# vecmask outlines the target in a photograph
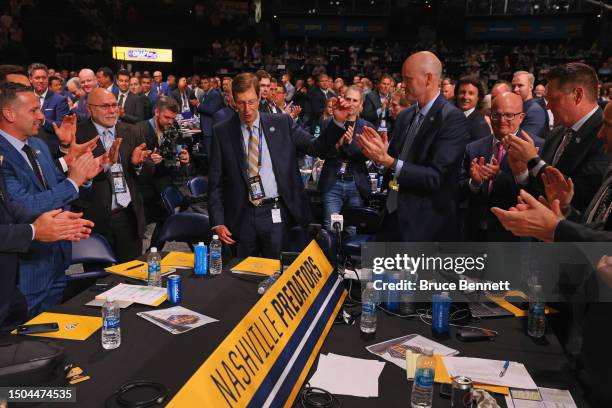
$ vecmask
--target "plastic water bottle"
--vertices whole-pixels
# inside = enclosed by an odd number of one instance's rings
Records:
[[[148,286],[152,286],[161,287],[161,256],[157,251],[157,247],[152,247],[149,254],[147,258],[147,266],[148,270],[147,283]]]
[[[103,305],[102,310],[103,328],[102,326],[101,339],[102,347],[108,350],[118,348],[121,343],[120,318],[120,308],[113,298],[108,297]]]
[[[376,292],[373,286],[373,282],[367,282],[366,288],[362,294],[362,310],[360,322],[360,328],[361,332],[368,334],[376,332],[377,325],[377,321],[376,300],[377,296]]]
[[[268,277],[264,280],[258,285],[257,293],[260,295],[263,295],[278,279],[281,275],[281,271],[277,271],[272,275]]]
[[[432,408],[436,360],[433,355],[433,349],[430,347],[425,347],[422,354],[418,357],[411,397],[411,408]]]
[[[210,273],[213,275],[217,275],[221,274],[222,270],[222,244],[217,235],[213,235],[212,241],[211,241],[209,246],[210,254]]]
[[[528,322],[528,335],[535,338],[539,338],[544,336],[546,327],[545,312],[545,305],[542,299],[542,285],[534,285],[532,288],[529,301]]]
[[[197,275],[206,275],[208,272],[208,255],[207,253],[208,249],[203,242],[199,242],[199,243],[194,249],[194,256],[195,260],[194,269],[194,273]]]
[[[440,335],[444,335],[448,332],[449,328],[449,316],[451,299],[448,292],[443,292],[440,294],[434,294],[432,301],[432,329],[435,334]]]

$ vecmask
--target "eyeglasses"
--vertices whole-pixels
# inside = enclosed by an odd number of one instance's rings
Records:
[[[102,109],[103,110],[113,110],[118,108],[119,107],[118,103],[113,103],[115,104],[100,104],[102,105],[94,104],[87,104],[90,106],[98,107]]]
[[[235,101],[236,106],[241,107],[250,106],[248,107],[253,107],[259,104],[259,99],[250,99],[252,100],[242,101]]]
[[[501,120],[502,116],[505,120],[509,121],[513,120],[516,116],[521,114],[524,112],[512,113],[504,113],[494,112],[490,114],[491,120],[497,121]]]

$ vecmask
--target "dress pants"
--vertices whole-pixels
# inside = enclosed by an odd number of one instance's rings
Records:
[[[133,260],[142,255],[142,240],[138,235],[138,230],[136,217],[130,204],[127,208],[111,213],[111,227],[110,232],[106,238],[113,250],[118,263],[121,263]]]
[[[237,243],[231,247],[234,257],[244,258],[250,256],[260,256],[273,259],[279,259],[281,253],[284,247],[288,246],[286,240],[288,239],[290,229],[293,223],[292,218],[283,202],[280,198],[277,205],[281,212],[282,223],[273,223],[272,218],[272,210],[274,207],[274,203],[267,203],[258,207],[252,206],[248,207],[236,239]]]

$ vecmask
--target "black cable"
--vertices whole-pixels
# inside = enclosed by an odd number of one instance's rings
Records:
[[[144,408],[164,403],[168,395],[168,389],[162,384],[146,380],[138,380],[134,381],[131,381],[124,384],[114,393],[107,398],[106,402],[106,406],[109,407],[109,403],[113,398],[121,407],[136,408]],[[128,392],[138,388],[151,388],[157,390],[158,394],[154,397],[146,400],[136,401],[125,399],[124,395]]]
[[[338,408],[342,405],[340,403],[334,395],[323,389],[316,387],[311,387],[307,384],[301,389],[299,400],[302,408]]]

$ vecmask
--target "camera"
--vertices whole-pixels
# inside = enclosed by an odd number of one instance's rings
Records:
[[[174,122],[169,128],[164,131],[163,140],[160,145],[158,151],[163,160],[165,167],[169,168],[180,167],[180,163],[178,157],[180,151],[184,149],[191,153],[194,142],[192,134],[184,134],[181,129],[178,123]]]

